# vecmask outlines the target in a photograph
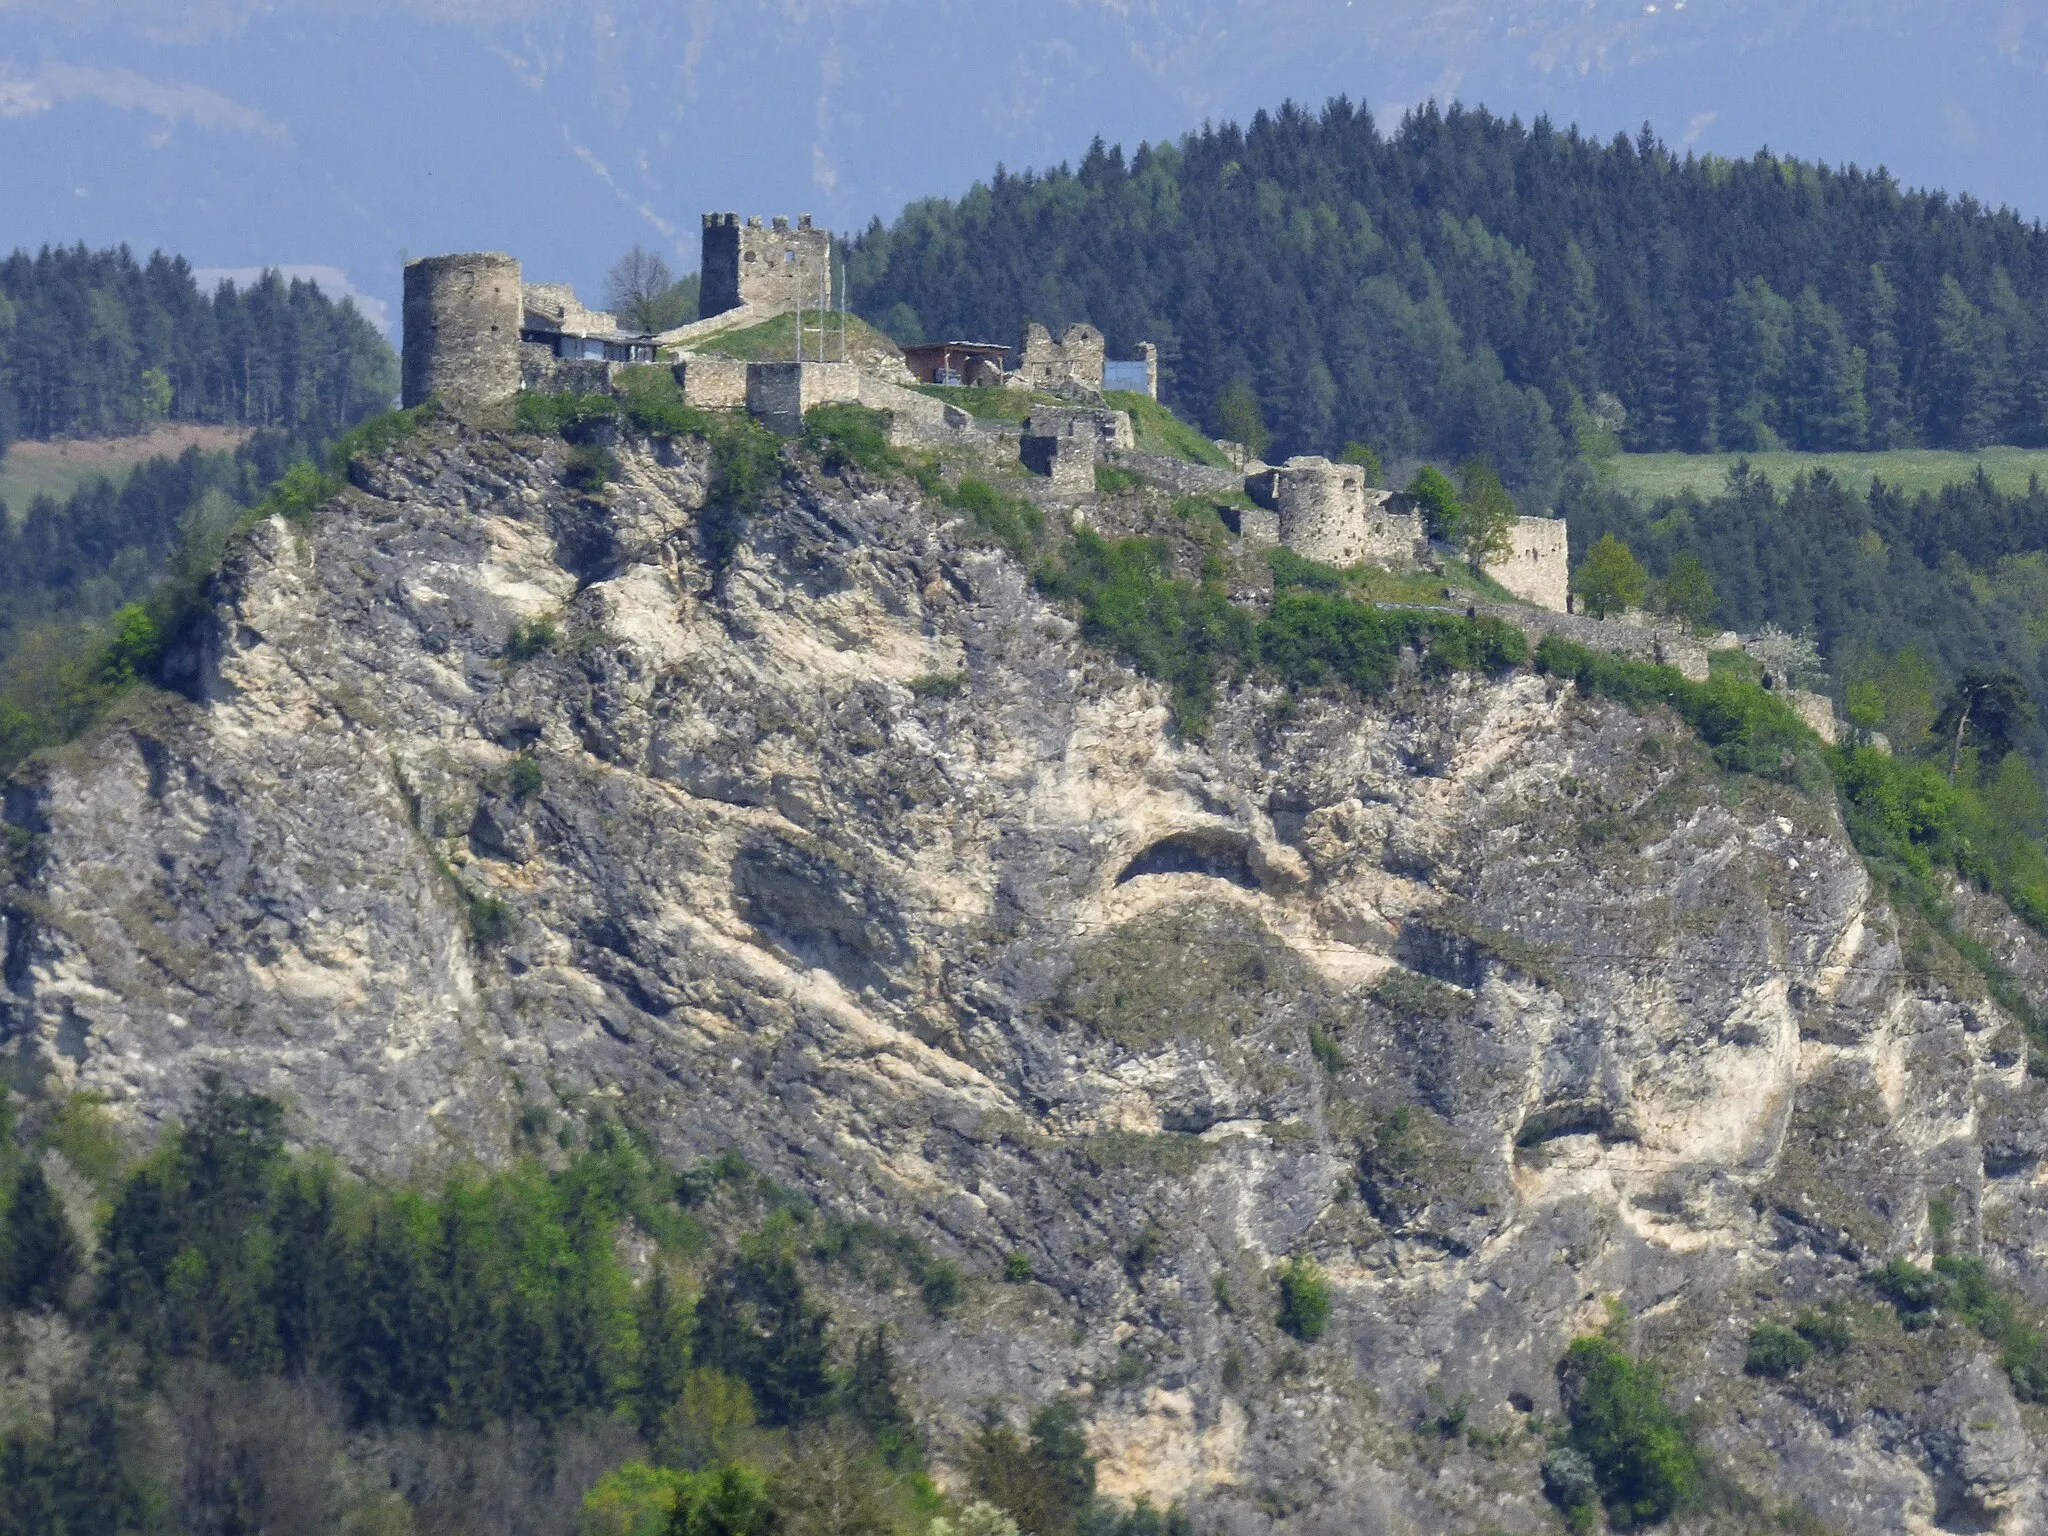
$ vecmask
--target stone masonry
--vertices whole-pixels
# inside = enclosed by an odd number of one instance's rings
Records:
[[[572,285],[562,283],[524,284],[523,291],[523,307],[528,329],[545,329],[579,336],[604,335],[619,331],[616,316],[610,312],[590,310],[576,297]]]
[[[435,395],[455,407],[486,405],[514,397],[521,388],[522,283],[520,262],[508,255],[494,252],[434,256],[411,261],[404,267],[402,404],[410,409]]]
[[[1543,608],[1558,612],[1567,610],[1570,572],[1566,521],[1554,518],[1520,517],[1516,522],[1510,552],[1499,560],[1487,562],[1483,567],[1486,574],[1512,594]]]
[[[1101,391],[1106,357],[1106,343],[1102,332],[1087,323],[1072,325],[1055,341],[1045,326],[1034,322],[1026,327],[1024,343],[1015,377],[1028,388],[1043,390],[1075,388],[1096,392]]]
[[[830,296],[831,234],[813,227],[810,214],[800,215],[793,229],[787,218],[778,216],[766,227],[758,216],[741,223],[738,215],[729,213],[704,214],[702,233],[700,314],[707,318],[745,306],[766,316],[819,305],[820,295]]]
[[[1387,512],[1388,491],[1367,486],[1364,469],[1314,456],[1299,456],[1246,478],[1246,489],[1255,503],[1278,514],[1279,542],[1307,558],[1342,567],[1366,562],[1402,571],[1416,567],[1418,548],[1427,548],[1420,516]]]
[[[1089,495],[1095,490],[1095,467],[1112,451],[1134,447],[1133,427],[1127,412],[1099,409],[1040,408],[1031,413],[1019,442],[1019,457],[1030,471],[1048,477],[1055,494]]]

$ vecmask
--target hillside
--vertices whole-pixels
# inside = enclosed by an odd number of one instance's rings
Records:
[[[1142,339],[1161,345],[1166,398],[1216,431],[1217,397],[1239,379],[1254,385],[1281,452],[1335,452],[1351,439],[1389,458],[1488,456],[1517,490],[1545,498],[1604,393],[1625,409],[1625,445],[1638,451],[1834,450],[2048,443],[2041,379],[2048,366],[2048,234],[1980,205],[1762,153],[1744,162],[1676,154],[1649,133],[1604,145],[1540,120],[1527,126],[1479,111],[1422,109],[1385,134],[1368,113],[1339,100],[1317,115],[1291,107],[1125,154],[1096,143],[1076,167],[997,176],[957,200],[927,199],[855,241],[850,265],[855,308],[903,341],[917,334],[1018,335],[1025,321],[1096,323],[1117,352]]]
[[[780,448],[738,423],[556,437],[434,417],[391,424],[319,506],[291,502],[241,536],[168,652],[83,743],[34,758],[8,790],[6,990],[15,1251],[57,1254],[65,1221],[97,1233],[98,1254],[10,1269],[4,1382],[14,1507],[97,1512],[99,1529],[316,1512],[343,1530],[565,1532],[594,1484],[608,1509],[711,1509],[735,1532],[1007,1530],[989,1499],[1038,1533],[1526,1531],[1672,1520],[1680,1530],[2042,1528],[2041,1083],[2028,1069],[2048,965],[2037,936],[1941,865],[1866,864],[1842,819],[1882,760],[1826,754],[1757,687],[1676,683],[1448,614],[1374,615],[1319,568],[1265,561],[1163,493],[1134,485],[1091,509],[1100,536],[935,465],[914,476],[846,416]],[[174,1115],[192,1130],[129,1162]]]

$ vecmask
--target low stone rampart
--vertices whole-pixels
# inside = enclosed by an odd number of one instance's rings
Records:
[[[687,405],[700,409],[742,409],[748,404],[748,363],[737,359],[692,356],[675,365],[674,372]]]
[[[1602,619],[1567,612],[1494,604],[1482,606],[1483,610],[1519,626],[1535,640],[1553,634],[1589,648],[1653,664],[1670,666],[1692,681],[1705,681],[1710,675],[1707,646],[1682,627],[1634,613]]]
[[[1177,496],[1229,496],[1242,490],[1243,478],[1237,471],[1193,463],[1173,457],[1126,448],[1115,448],[1103,453],[1103,462],[1141,475]]]
[[[520,384],[523,391],[546,394],[573,393],[606,393],[611,391],[616,370],[623,365],[601,359],[565,359],[556,357],[550,347],[534,343],[523,343],[520,350]]]
[[[679,326],[658,334],[654,339],[657,347],[666,351],[687,352],[690,347],[721,333],[750,326],[770,317],[747,303],[735,308]]]

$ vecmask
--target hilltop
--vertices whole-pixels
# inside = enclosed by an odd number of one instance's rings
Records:
[[[1164,398],[1220,435],[1216,403],[1235,381],[1254,387],[1281,451],[1334,453],[1354,438],[1393,459],[1487,457],[1518,492],[1543,500],[1590,429],[1618,424],[1631,450],[1829,450],[2048,443],[2039,378],[2048,341],[2048,235],[2006,212],[1765,153],[1741,162],[1674,152],[1649,132],[1603,144],[1540,119],[1528,126],[1478,110],[1422,108],[1385,134],[1369,113],[1339,98],[1317,115],[1294,106],[1125,153],[1097,142],[1075,166],[995,177],[959,198],[923,200],[855,242],[850,267],[857,310],[896,336],[1010,333],[1027,318],[1054,325],[1091,320],[1118,346],[1146,337],[1162,347]]]

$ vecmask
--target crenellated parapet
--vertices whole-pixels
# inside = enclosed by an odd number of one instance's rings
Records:
[[[705,213],[702,225],[700,315],[708,319],[743,306],[764,318],[802,308],[810,309],[831,303],[832,238],[828,230],[814,228],[811,215],[801,213],[793,226],[787,217],[778,216],[771,221],[729,213]]]

